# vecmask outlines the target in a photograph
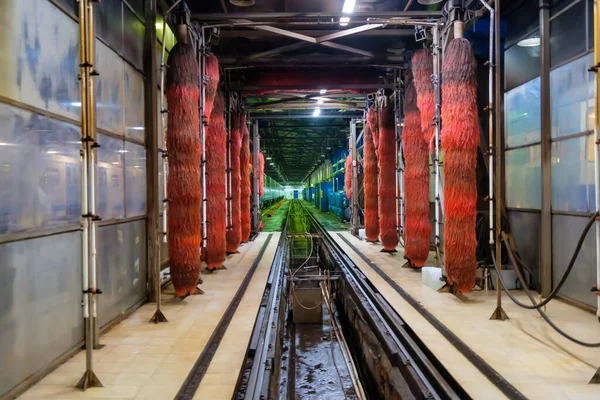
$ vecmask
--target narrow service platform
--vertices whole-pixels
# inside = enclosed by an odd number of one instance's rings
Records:
[[[406,322],[470,395],[475,399],[494,399],[507,397],[489,380],[410,304],[347,244],[345,239],[423,306],[527,399],[600,399],[600,385],[589,385],[588,382],[600,364],[600,349],[582,347],[567,341],[550,329],[535,311],[523,310],[512,303],[509,298],[503,295],[503,306],[510,319],[502,322],[488,320],[496,305],[496,292],[475,291],[468,295],[469,301],[463,302],[451,294],[439,293],[421,284],[421,275],[419,271],[401,268],[405,261],[401,250],[394,254],[380,253],[380,246],[362,241],[347,232],[331,234],[335,240]],[[559,301],[552,301],[547,307],[547,313],[557,324],[583,340],[596,341],[600,335],[600,325],[593,315]],[[516,295],[526,303],[525,295],[516,290]]]
[[[202,382],[197,398],[215,399],[224,398],[221,394],[233,392],[237,378],[279,239],[280,233],[260,233],[255,240],[240,247],[240,253],[230,256],[226,262],[227,269],[202,275],[204,295],[191,296],[181,300],[163,294],[163,311],[168,319],[168,323],[155,324],[147,322],[155,311],[155,303],[147,303],[100,338],[105,347],[94,352],[94,370],[105,387],[88,389],[85,393],[74,387],[85,370],[85,352],[80,352],[22,395],[19,399],[162,399],[171,399],[175,397],[210,338],[268,237],[272,236],[221,343]],[[200,395],[203,391],[217,394],[206,397]]]

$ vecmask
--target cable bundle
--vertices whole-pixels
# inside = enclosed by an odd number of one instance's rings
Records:
[[[398,237],[396,229],[396,164],[397,158],[395,138],[395,119],[393,105],[388,104],[379,109],[379,133],[378,148],[379,174],[380,178],[379,187],[380,238],[384,252],[394,252],[398,242]]]
[[[242,242],[247,242],[250,236],[251,230],[250,198],[251,194],[250,163],[250,137],[249,130],[246,123],[246,116],[243,112],[241,119],[242,144],[240,158],[241,186],[241,238]]]
[[[364,218],[365,230],[365,235],[368,241],[377,242],[379,238],[380,229],[379,222],[379,218],[378,169],[377,165],[378,161],[372,134],[371,124],[369,122],[364,130],[364,200],[365,214]],[[376,115],[377,111],[374,107],[371,107],[367,115],[368,119],[374,120],[373,115]]]
[[[258,164],[259,184],[259,197],[263,197],[264,195],[264,162],[265,164],[264,156],[261,151],[258,154]]]
[[[168,241],[169,261],[172,280],[177,295],[182,296],[188,295],[195,290],[200,273],[201,218],[200,205],[202,198],[200,165],[201,159],[201,145],[198,133],[199,121],[198,102],[199,98],[198,77],[198,66],[193,46],[179,43],[172,48],[169,58],[169,68],[167,72],[166,97],[169,105],[167,139],[167,146],[169,150],[169,171],[167,184],[169,196],[168,231]]]
[[[236,253],[241,242],[241,198],[240,187],[241,183],[240,156],[242,141],[242,129],[241,125],[243,112],[236,110],[232,115],[231,147],[230,151],[231,157],[231,209],[231,218],[232,220],[230,228],[227,232],[226,237],[227,242],[226,251],[230,253]]]
[[[351,200],[352,192],[352,159],[351,155],[346,156],[345,165],[345,190],[347,199]]]
[[[217,90],[220,77],[219,76],[219,66],[217,57],[212,54],[206,58],[205,73],[208,79],[205,88],[205,117],[210,118]]]
[[[207,236],[206,259],[207,269],[213,270],[222,265],[225,260],[226,246],[226,158],[227,150],[226,146],[227,134],[225,129],[224,108],[224,100],[222,94],[218,93],[215,98],[208,128],[206,130],[206,160],[207,224]]]
[[[402,134],[405,158],[405,169],[404,173],[405,187],[405,208],[406,212],[405,221],[405,257],[416,267],[423,267],[429,253],[429,240],[431,233],[431,224],[429,218],[429,154],[426,140],[422,131],[421,119],[417,102],[418,95],[415,90],[415,86],[409,76],[404,99],[404,128]]]
[[[435,103],[433,82],[431,78],[433,74],[433,60],[432,53],[427,49],[416,51],[412,59],[412,72],[414,79],[414,84],[416,91],[418,109],[420,113],[420,120],[421,128],[424,139],[430,150],[433,152],[435,127],[433,121],[435,114]]]
[[[444,256],[448,282],[459,293],[468,293],[475,284],[476,268],[476,248],[477,244],[475,228],[477,211],[476,206],[477,195],[476,178],[477,149],[479,144],[478,129],[476,62],[469,40],[460,38],[451,40],[446,50],[442,68],[443,79],[442,84],[442,118],[443,122],[442,145],[444,152],[445,185],[444,189],[445,201],[445,219],[444,230],[445,252]]]

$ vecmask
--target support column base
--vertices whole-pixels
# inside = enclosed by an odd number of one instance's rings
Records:
[[[501,306],[498,306],[493,313],[490,318],[490,320],[499,320],[501,321],[509,319],[509,318]]]
[[[102,383],[100,381],[93,371],[86,371],[76,386],[78,388],[82,390],[82,391],[86,391],[88,388],[99,387],[103,387]]]
[[[600,384],[600,368],[598,368],[598,369],[593,376],[589,382],[589,384]]]
[[[168,322],[167,318],[166,317],[161,310],[157,310],[154,315],[153,315],[149,321],[157,324],[163,322]]]

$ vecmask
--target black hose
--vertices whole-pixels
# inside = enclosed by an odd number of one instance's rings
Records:
[[[540,315],[554,330],[567,339],[582,346],[594,348],[600,347],[600,343],[590,343],[579,340],[571,336],[555,325],[545,313],[538,307],[532,307],[528,306],[524,308],[535,308]],[[514,266],[519,280],[525,292],[532,303],[536,306],[536,302],[528,289],[523,276],[521,272],[516,265],[516,262],[512,253],[509,250],[509,258]],[[518,302],[515,297],[511,294],[503,280],[501,273],[496,263],[496,259],[492,251],[492,257],[495,269],[505,291],[511,300],[518,305],[523,306],[522,303]],[[508,247],[506,234],[502,231],[502,239],[506,246]]]
[[[514,300],[517,305],[527,309],[538,309],[544,306],[554,299],[566,281],[570,273],[573,268],[586,237],[593,224],[600,214],[597,210],[589,219],[580,237],[575,250],[571,258],[566,270],[557,285],[545,299],[539,303],[535,302],[533,306],[529,306]],[[503,241],[514,266],[515,270],[518,270],[518,266],[514,259],[515,256],[508,242],[503,239]],[[528,266],[519,258],[521,263],[525,269],[530,270]],[[527,285],[522,282],[521,283],[525,289]],[[504,231],[501,235],[505,236]]]

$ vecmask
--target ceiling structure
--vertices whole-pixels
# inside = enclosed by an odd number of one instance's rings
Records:
[[[227,89],[236,91],[246,97],[246,109],[252,118],[260,118],[261,147],[266,157],[265,173],[283,184],[298,184],[338,148],[346,147],[350,117],[362,117],[367,93],[374,93],[378,88],[394,88],[394,72],[403,65],[407,51],[412,51],[421,45],[415,41],[415,27],[383,22],[395,18],[417,18],[421,21],[440,16],[442,4],[426,6],[419,4],[417,0],[357,0],[347,26],[339,26],[345,0],[257,0],[255,5],[248,7],[237,7],[228,0],[187,0],[192,20],[200,23],[219,26],[218,41],[214,36],[210,49],[219,59]],[[311,115],[317,106],[321,110],[318,118]]]

